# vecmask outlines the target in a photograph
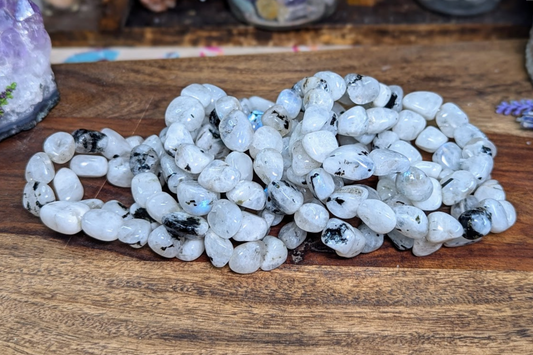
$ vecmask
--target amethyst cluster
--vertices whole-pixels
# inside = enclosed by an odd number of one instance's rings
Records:
[[[59,101],[59,95],[50,63],[51,41],[44,27],[41,13],[38,7],[29,0],[0,0],[0,141],[23,130],[30,129],[43,119],[50,110]]]

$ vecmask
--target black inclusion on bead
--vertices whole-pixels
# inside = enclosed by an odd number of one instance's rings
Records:
[[[356,82],[361,80],[362,79],[362,75],[358,74],[354,74],[354,75],[347,83],[348,85],[352,85],[356,83]]]
[[[449,179],[443,183],[441,187],[443,188],[444,187],[449,184],[449,183],[453,181],[453,178],[451,178]]]
[[[150,216],[145,208],[140,207],[136,209],[133,214],[133,217],[137,219],[143,219],[152,223],[156,221]]]
[[[328,228],[324,230],[323,235],[322,237],[325,244],[329,244],[332,242],[335,244],[346,244],[348,240],[347,239],[344,235],[347,229],[347,227],[345,223],[341,224],[336,228]]]
[[[198,218],[192,216],[188,216],[184,218],[180,218],[171,214],[163,217],[162,223],[170,234],[179,236],[179,233],[182,233],[196,235],[198,234],[198,230],[201,224]]]
[[[490,232],[491,222],[491,215],[483,208],[477,208],[470,210],[466,211],[461,214],[458,219],[464,229],[463,238],[470,240],[475,240],[480,238],[484,236]],[[489,231],[485,233],[484,229]]]
[[[482,152],[490,156],[492,156],[492,152],[491,148],[484,146],[482,146],[481,149]]]
[[[217,114],[215,109],[213,109],[210,114],[209,118],[209,122],[214,126],[217,128],[218,128],[220,123],[220,119]]]
[[[395,93],[392,93],[390,98],[388,102],[385,106],[385,108],[392,109],[394,106],[398,97]]]
[[[105,134],[97,131],[92,131],[84,129],[79,129],[71,133],[74,139],[76,144],[76,151],[80,153],[101,153],[103,150],[99,143],[105,138],[107,137]]]

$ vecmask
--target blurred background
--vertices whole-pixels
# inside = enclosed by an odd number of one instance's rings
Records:
[[[524,39],[528,37],[533,17],[533,2],[523,0],[259,0],[37,0],[44,16],[45,25],[53,42],[52,63],[102,61],[209,56],[331,49],[337,49],[360,45],[399,44],[417,44],[504,39]]]

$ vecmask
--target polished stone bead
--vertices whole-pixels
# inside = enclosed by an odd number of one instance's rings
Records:
[[[506,200],[506,194],[503,188],[500,183],[496,180],[487,180],[478,187],[474,193],[474,195],[479,201],[488,198],[492,198],[496,200]]]
[[[415,241],[414,239],[414,244],[412,250],[413,255],[418,256],[427,256],[437,251],[442,247],[443,243],[432,243],[424,239],[416,239]]]
[[[153,219],[159,223],[162,223],[162,218],[166,215],[173,212],[183,211],[182,210],[177,201],[169,194],[165,192],[159,192],[150,196],[146,201],[146,210]]]
[[[365,239],[365,245],[361,253],[370,253],[380,248],[384,241],[384,234],[377,233],[371,229],[363,223],[357,228],[359,230]]]
[[[288,112],[284,106],[276,104],[264,112],[261,118],[262,123],[264,128],[266,126],[271,128],[278,132],[282,136],[286,136],[290,132],[291,128],[291,124],[292,118],[290,118]]]
[[[292,167],[290,167],[284,172],[283,179],[287,180],[297,186],[303,188],[309,188],[308,184],[307,177],[311,172],[309,174],[305,175],[296,175]],[[313,171],[317,169],[313,169],[312,171]]]
[[[220,160],[214,160],[205,167],[198,178],[198,183],[205,188],[214,192],[227,192],[233,189],[241,179],[240,172],[235,168]]]
[[[401,173],[405,172],[409,170],[410,164],[409,160],[404,155],[394,151],[387,149],[375,149],[370,152],[369,156],[374,163],[375,168],[373,174],[377,176],[382,176],[391,174],[396,173]]]
[[[445,134],[448,138],[453,138],[455,129],[460,126],[469,122],[468,116],[456,105],[453,103],[446,103],[441,106],[436,116],[436,121],[437,125],[444,135]]]
[[[109,139],[105,134],[101,132],[88,130],[84,129],[78,129],[72,133],[75,143],[75,152],[83,154],[91,154],[102,153],[106,147],[108,143]]]
[[[196,99],[201,103],[204,108],[206,108],[210,105],[212,100],[211,93],[209,89],[202,85],[197,83],[193,83],[183,88],[180,94],[181,96],[192,97]]]
[[[161,185],[159,179],[155,174],[147,172],[148,173],[141,173],[133,177],[131,181],[131,189],[133,198],[141,207],[146,208],[146,200],[153,195],[162,191]]]
[[[86,204],[80,202],[62,201],[54,201],[44,205],[40,211],[40,218],[44,225],[53,230],[62,234],[71,235],[78,233],[82,230],[82,226],[81,221],[84,214],[91,210]]]
[[[26,182],[41,182],[45,184],[49,183],[54,179],[55,173],[54,167],[52,162],[50,158],[45,152],[40,152],[33,155],[28,162],[26,166],[25,172]]]
[[[164,225],[161,225],[153,230],[150,234],[148,238],[148,244],[151,249],[156,253],[163,257],[168,258],[175,258],[178,253],[180,247],[182,243],[182,238],[175,238],[169,233]]]
[[[227,149],[221,139],[218,129],[209,123],[210,124],[205,124],[199,129],[197,137],[195,139],[195,145],[207,153],[212,155],[216,158],[221,155],[226,155]]]
[[[396,224],[395,229],[406,236],[415,239],[422,239],[426,237],[428,233],[428,219],[426,215],[422,210],[418,208],[413,206],[404,205],[394,207],[393,210],[396,216]]]
[[[420,152],[413,146],[409,143],[403,140],[398,140],[390,145],[388,149],[394,151],[403,155],[407,157],[412,165],[418,162],[423,160]]]
[[[343,78],[339,75],[331,71],[322,71],[314,74],[315,77],[322,79],[327,82],[327,87],[329,88],[329,92],[333,100],[335,101],[341,98],[344,94],[346,90],[346,83]]]
[[[208,190],[201,186],[198,182],[191,180],[187,180],[180,183],[177,188],[177,195],[179,203],[183,210],[195,216],[205,216],[210,212],[214,201],[218,199],[218,194]]]
[[[310,77],[306,77],[302,79],[295,85],[294,90],[299,93],[299,96],[303,96],[310,91],[317,88],[329,93],[330,91],[327,81],[320,78],[316,76],[312,76]]]
[[[207,216],[207,220],[212,231],[222,238],[228,239],[234,236],[238,232],[241,227],[243,218],[242,212],[236,204],[226,199],[221,199],[214,202],[212,209]]]
[[[25,185],[23,192],[22,204],[29,212],[38,217],[40,213],[41,208],[48,203],[55,201],[55,195],[51,187],[44,183],[35,181],[29,182]]]
[[[144,144],[142,144],[135,147],[131,150],[130,160],[130,168],[134,176],[140,173],[149,172],[156,174],[159,172],[160,166],[160,161],[159,156],[155,150],[151,146]]]
[[[305,93],[303,99],[302,103],[305,109],[312,106],[319,106],[324,108],[329,111],[333,108],[333,104],[334,102],[331,97],[330,93],[320,88],[314,88]]]
[[[267,235],[263,240],[265,247],[265,251],[263,261],[260,268],[264,271],[269,271],[274,269],[280,266],[287,260],[288,252],[287,248],[281,240],[273,236]]]
[[[193,174],[197,174],[201,173],[204,168],[214,159],[214,156],[210,154],[205,152],[193,144],[182,144],[178,146],[175,155],[175,162],[178,167],[187,172]]]
[[[330,111],[323,107],[314,105],[307,108],[304,114],[302,122],[301,130],[302,134],[305,134],[321,130],[330,118]]]
[[[69,161],[73,156],[75,152],[75,143],[74,139],[71,134],[64,132],[56,132],[48,137],[45,141],[43,147],[44,152],[48,155],[53,162],[59,164],[63,164]]]
[[[117,157],[109,160],[108,165],[108,169],[106,177],[108,182],[114,186],[123,187],[130,187],[133,177],[130,167],[129,162],[129,158],[123,157]]]
[[[307,232],[298,227],[295,222],[289,222],[281,228],[278,234],[278,238],[283,241],[287,248],[291,250],[295,249],[301,245],[305,240],[307,236]]]
[[[283,141],[282,137],[278,131],[271,127],[267,126],[263,126],[256,130],[253,137],[252,142],[249,148],[249,152],[251,157],[255,159],[258,153],[263,150],[268,148],[273,149],[281,153],[283,149]]]
[[[475,138],[480,138],[487,139],[486,135],[477,127],[471,124],[467,123],[460,126],[455,129],[454,134],[454,138],[455,142],[459,147],[463,147],[470,141]]]
[[[118,235],[118,239],[122,242],[129,245],[134,248],[140,248],[147,244],[149,235],[152,231],[151,225],[148,221],[141,219],[132,219],[123,221],[123,224],[119,231]]]
[[[306,184],[311,190],[315,197],[320,200],[323,200],[330,196],[334,191],[336,187],[333,177],[322,168],[316,168],[318,169],[313,169],[310,173],[306,175],[305,180]]]
[[[366,111],[363,107],[359,106],[355,106],[345,111],[345,112],[340,115],[338,125],[338,133],[342,135],[350,136],[355,137],[365,134],[367,132],[369,125],[369,118]]]
[[[399,112],[398,119],[397,123],[392,127],[392,131],[398,134],[399,138],[406,141],[410,141],[415,140],[418,135],[423,131],[427,124],[427,122],[425,118],[419,114],[413,111],[409,110],[403,110]]]
[[[463,170],[459,170],[444,178],[440,181],[442,188],[442,196],[443,204],[450,206],[460,201],[465,198],[472,193],[475,189],[477,185],[477,181],[473,174],[468,171]]]
[[[335,190],[326,201],[326,206],[331,213],[337,217],[345,219],[354,218],[357,214],[357,210],[362,202],[367,199],[369,192],[363,185],[348,185]]]
[[[497,149],[495,145],[489,140],[485,138],[476,137],[467,142],[467,144],[463,147],[462,154],[462,158],[470,158],[476,156],[483,155],[487,155],[492,157],[492,158],[496,157],[497,153]]]
[[[394,132],[390,130],[386,130],[386,131],[381,132],[376,135],[372,142],[372,145],[374,149],[387,149],[394,143],[399,140],[399,139],[398,135]]]
[[[437,179],[439,176],[442,170],[443,169],[441,165],[435,162],[425,161],[420,161],[415,163],[411,166],[413,166],[419,169],[425,173],[428,177]]]
[[[271,212],[267,210],[262,210],[259,214],[266,222],[269,227],[275,226],[282,222],[284,218],[284,215],[278,215]]]
[[[509,227],[506,210],[500,202],[494,199],[485,199],[479,202],[477,207],[481,207],[490,215],[491,225],[491,233],[500,233],[508,229]]]
[[[434,119],[436,115],[442,104],[443,100],[441,96],[433,92],[423,91],[418,91],[407,94],[403,99],[403,104],[404,108],[416,112],[423,116],[426,120],[430,120]]]
[[[209,229],[205,236],[204,240],[205,248],[206,253],[210,260],[213,266],[220,268],[225,266],[229,261],[233,253],[234,248],[232,242],[228,239],[223,238],[216,234],[213,230]]]
[[[193,139],[190,132],[186,129],[184,125],[176,122],[169,126],[164,143],[164,148],[167,153],[173,157],[175,157],[178,147],[182,144],[194,144]]]
[[[455,218],[449,214],[442,212],[437,211],[429,214],[428,216],[429,226],[429,232],[427,237],[427,241],[431,243],[444,243],[460,237],[463,235],[464,231],[463,227],[459,221]]]
[[[98,240],[105,241],[113,241],[118,239],[120,229],[123,225],[123,218],[113,212],[101,209],[91,209],[84,214],[81,221],[82,230],[88,235]]]
[[[142,144],[144,140],[141,136],[135,135],[137,136],[130,136],[125,138],[129,145],[131,149],[135,148],[137,146]]]
[[[109,211],[114,213],[118,215],[122,218],[124,219],[128,218],[130,214],[129,211],[128,207],[123,204],[117,200],[112,200],[105,202],[101,209]]]
[[[306,151],[301,140],[295,143],[292,152],[292,162],[291,166],[295,174],[299,176],[306,175],[312,170],[316,168],[320,167],[320,163],[311,157]]]
[[[302,107],[302,99],[294,90],[290,89],[285,89],[281,91],[276,100],[276,104],[283,106],[286,109],[289,119],[293,119],[297,117]]]
[[[517,218],[517,214],[515,209],[513,205],[509,202],[505,200],[501,200],[499,201],[503,208],[504,208],[508,224],[508,228],[512,227],[516,222]]]
[[[464,199],[451,206],[450,211],[450,215],[456,219],[458,219],[461,214],[466,211],[478,207],[479,201],[474,195],[469,195]]]
[[[239,152],[232,152],[225,157],[225,162],[239,171],[241,180],[247,180],[251,181],[253,178],[253,163],[251,159],[247,154]]]
[[[376,107],[374,108],[370,108],[366,110],[368,118],[368,126],[366,134],[376,134],[391,128],[398,122],[399,116],[397,112],[391,109],[380,107]]]
[[[283,180],[275,181],[269,184],[267,188],[267,199],[266,208],[270,211],[277,214],[286,214],[290,215],[295,213],[300,207],[303,204],[304,198],[303,194],[292,184]]]
[[[265,205],[266,199],[265,193],[263,187],[259,184],[255,182],[246,180],[241,180],[235,187],[233,190],[228,191],[226,195],[229,200],[242,207],[247,208],[254,210],[259,210],[263,209]]]
[[[347,74],[344,79],[347,87],[346,92],[353,103],[360,105],[368,104],[375,100],[379,96],[380,87],[379,82],[375,79],[371,77],[367,76],[363,76],[356,74]]]
[[[170,234],[175,237],[180,236],[187,235],[199,237],[203,237],[206,233],[209,227],[208,223],[203,217],[195,216],[183,211],[176,211],[163,216],[161,224],[165,227]]]
[[[282,179],[284,169],[283,160],[281,153],[276,150],[270,148],[266,148],[261,151],[257,154],[256,158],[253,163],[254,170],[256,174],[266,186],[267,185],[274,181],[278,181]]]
[[[461,165],[462,157],[462,151],[460,147],[456,144],[452,142],[447,142],[442,145],[436,150],[432,156],[432,161],[439,164],[444,168],[447,168],[453,170],[459,170]]]
[[[417,147],[427,152],[433,153],[434,152],[445,143],[449,140],[441,131],[436,128],[432,126],[428,126],[420,133],[416,139],[415,143]]]
[[[243,109],[238,99],[232,96],[224,96],[220,98],[215,102],[215,111],[217,120],[221,120],[225,118],[229,114],[234,111],[242,111]],[[219,122],[211,120],[211,123],[215,125],[215,127],[219,128]]]
[[[388,86],[381,83],[378,85],[380,86],[378,95],[375,100],[374,98],[373,105],[375,107],[385,107],[389,102],[392,96],[392,90]]]
[[[375,166],[373,160],[368,156],[369,153],[365,146],[360,144],[355,144],[351,145],[345,145],[336,149],[324,160],[323,165],[324,170],[333,175],[336,176],[351,180],[363,180],[369,177],[373,174]]]
[[[296,212],[294,215],[294,220],[297,226],[306,232],[315,233],[321,232],[325,227],[329,219],[329,214],[327,210],[322,206],[318,204],[314,203],[304,203]]]
[[[257,271],[263,263],[266,246],[262,241],[253,241],[238,245],[233,251],[233,253],[229,261],[229,268],[234,272],[241,274],[248,274]]]
[[[476,179],[478,184],[480,184],[488,180],[492,171],[494,164],[493,158],[489,155],[480,155],[471,157],[466,159],[461,162],[461,168],[472,173]]]
[[[57,199],[61,201],[80,201],[83,197],[84,193],[84,189],[82,184],[78,177],[71,169],[67,168],[61,168],[56,174],[53,181],[54,190],[56,191]]]
[[[401,112],[403,108],[403,104],[402,103],[404,95],[403,89],[399,86],[395,85],[390,85],[389,87],[391,90],[391,97],[389,101],[385,106],[386,108],[390,108],[398,112]]]
[[[413,205],[425,211],[434,211],[442,206],[442,189],[441,185],[437,179],[430,178],[432,185],[433,189],[431,195],[426,200],[420,201],[412,201]]]
[[[249,97],[249,101],[250,101],[254,109],[265,112],[267,110],[275,104],[275,103],[269,100],[256,96],[251,96],[253,97]]]
[[[460,222],[464,229],[463,237],[470,240],[474,240],[482,237],[486,235],[491,231],[492,225],[491,221],[491,217],[487,210],[483,208],[477,208],[463,212],[459,218],[459,222]]]
[[[72,171],[79,177],[100,177],[105,176],[108,172],[108,160],[102,156],[90,155],[76,155],[71,159],[69,166]]]
[[[395,248],[401,251],[412,249],[414,245],[415,241],[415,239],[410,238],[402,234],[396,230],[391,230],[387,235],[393,244]]]
[[[128,143],[122,135],[115,131],[109,128],[105,128],[100,131],[107,136],[107,143],[105,147],[101,152],[107,159],[111,159],[120,156],[129,156],[131,149]]]
[[[395,179],[393,179],[388,176],[384,176],[379,179],[379,180],[376,187],[376,191],[378,192],[379,196],[382,201],[389,202],[386,200],[388,200],[398,195],[398,192],[396,188]]]
[[[396,179],[396,188],[398,192],[412,201],[418,202],[427,200],[431,195],[433,191],[433,185],[430,178],[422,171],[412,166],[409,170],[398,175]]]
[[[179,123],[185,126],[187,130],[192,131],[201,127],[205,114],[205,109],[201,102],[194,97],[186,96],[178,96],[168,106],[165,113],[165,122],[167,126],[171,126],[174,123]]]
[[[302,145],[307,154],[313,159],[321,163],[336,149],[339,147],[336,139],[335,134],[324,130],[319,130],[321,131],[312,132],[305,135],[302,140]]]
[[[397,221],[394,211],[386,204],[380,200],[368,199],[360,203],[357,213],[358,217],[371,229],[378,233],[384,234],[388,233],[395,228]]]
[[[205,250],[204,239],[185,238],[178,249],[178,254],[177,252],[176,258],[183,261],[191,261],[195,260],[201,256]]]
[[[321,239],[324,244],[334,250],[339,256],[349,258],[354,257],[362,251],[365,245],[366,240],[362,233],[357,229],[354,228],[346,222],[332,217],[328,222],[324,230],[321,235]]]
[[[211,96],[211,100],[210,104],[206,107],[205,112],[210,112],[215,108],[215,104],[217,100],[227,95],[225,91],[217,86],[211,84],[205,83],[201,85],[204,86],[209,92]]]
[[[227,114],[221,121],[219,127],[221,138],[225,145],[230,149],[235,151],[244,152],[248,149],[252,142],[254,131],[245,114],[241,111],[236,110]]]

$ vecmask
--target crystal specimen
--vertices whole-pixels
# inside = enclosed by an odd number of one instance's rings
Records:
[[[50,64],[51,41],[44,27],[41,13],[38,7],[29,0],[0,0],[0,141],[21,131],[32,128],[45,117],[50,110],[59,101],[59,95]]]

